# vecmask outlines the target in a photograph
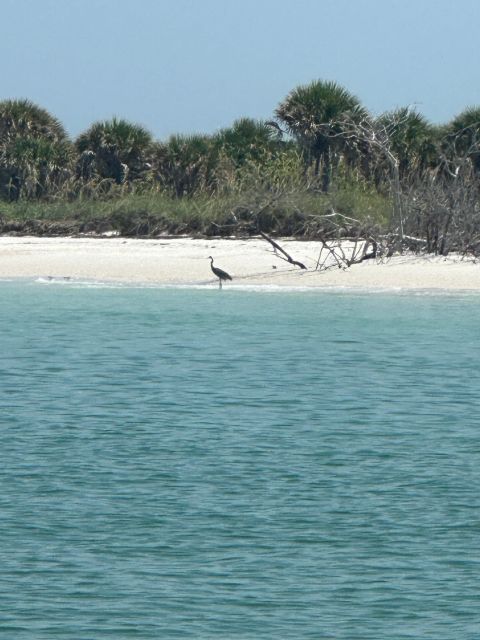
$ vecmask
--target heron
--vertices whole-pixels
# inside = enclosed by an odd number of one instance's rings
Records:
[[[219,278],[219,287],[221,290],[222,286],[222,281],[225,280],[232,280],[232,278],[228,273],[217,267],[213,266],[213,260],[212,256],[208,256],[211,261],[211,269],[215,276]]]

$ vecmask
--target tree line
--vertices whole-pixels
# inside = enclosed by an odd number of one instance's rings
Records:
[[[127,195],[158,194],[174,203],[181,200],[193,203],[202,198],[228,198],[230,213],[216,225],[219,231],[234,232],[244,228],[275,231],[274,219],[282,214],[289,224],[278,231],[290,230],[297,235],[371,233],[387,234],[404,244],[444,254],[453,249],[476,254],[480,252],[479,176],[480,172],[480,107],[469,107],[445,125],[434,125],[413,107],[398,108],[374,118],[356,96],[335,82],[319,80],[294,88],[280,103],[268,121],[243,118],[212,135],[176,135],[159,142],[144,127],[118,118],[96,122],[72,141],[61,123],[48,111],[28,100],[0,100],[0,206],[24,202],[68,202],[114,200]],[[382,203],[384,214],[372,216],[366,203]]]

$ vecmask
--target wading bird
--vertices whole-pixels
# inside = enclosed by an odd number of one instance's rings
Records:
[[[221,290],[222,286],[222,281],[225,280],[232,280],[232,277],[227,273],[221,269],[213,266],[213,259],[210,255],[209,258],[211,261],[211,269],[215,276],[219,278],[219,287]]]

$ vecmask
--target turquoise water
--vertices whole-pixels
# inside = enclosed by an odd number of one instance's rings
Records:
[[[90,287],[70,283],[0,282],[1,357],[0,362],[0,636],[13,639],[192,638],[478,639],[480,635],[480,375],[478,367],[480,296],[225,291]]]

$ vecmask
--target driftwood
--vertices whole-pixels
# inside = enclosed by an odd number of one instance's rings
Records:
[[[378,241],[372,237],[356,237],[352,239],[346,238],[328,239],[324,236],[320,235],[321,248],[315,269],[322,271],[333,268],[346,269],[355,264],[371,259],[377,259],[383,257],[384,249],[380,247]],[[349,240],[354,245],[346,249],[343,243]]]
[[[293,259],[282,247],[265,233],[263,231],[259,231],[259,234],[273,246],[275,251],[279,251],[282,255],[278,256],[282,259],[288,262],[293,265],[297,266],[302,269],[307,269],[307,267],[302,263]]]

